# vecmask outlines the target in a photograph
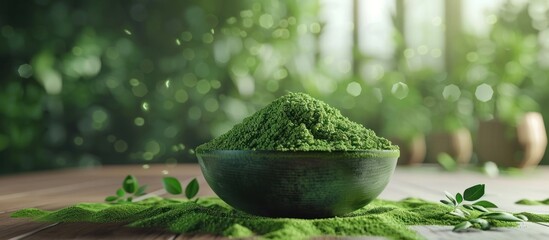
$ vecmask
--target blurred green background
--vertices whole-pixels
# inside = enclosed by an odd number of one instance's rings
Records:
[[[475,135],[479,120],[500,119],[512,126],[527,111],[538,111],[549,120],[549,108],[542,107],[549,103],[549,3],[545,1],[444,1],[440,0],[388,1],[285,0],[185,1],[152,0],[122,1],[71,1],[35,0],[31,1],[1,1],[0,9],[0,174],[66,167],[90,167],[105,164],[195,162],[192,148],[223,133],[244,118],[288,91],[306,92],[340,109],[345,115],[385,136],[395,136],[406,141],[415,136],[466,128]]]

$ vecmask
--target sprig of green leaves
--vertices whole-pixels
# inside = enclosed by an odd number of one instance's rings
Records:
[[[115,195],[109,196],[105,198],[105,201],[111,203],[115,203],[132,202],[134,198],[145,195],[146,191],[147,185],[139,185],[136,177],[132,175],[128,175],[122,183],[122,187],[116,190]],[[164,187],[167,192],[176,195],[184,193],[180,182],[177,178],[168,176],[163,178],[162,181]],[[193,178],[187,185],[185,188],[185,196],[189,199],[194,198],[197,194],[199,190],[199,184],[196,178]]]
[[[175,195],[182,194],[183,192],[181,184],[177,178],[167,176],[169,177],[163,177],[163,183],[164,187],[168,193]],[[194,198],[197,194],[199,190],[199,186],[198,182],[196,178],[193,178],[187,185],[185,189],[185,194],[186,198],[190,199]]]
[[[115,195],[109,196],[105,198],[105,201],[113,203],[115,202],[119,203],[126,202],[132,202],[134,197],[142,196],[146,194],[147,185],[142,185],[140,186],[138,182],[136,177],[132,175],[128,175],[124,180],[121,188],[117,189]]]
[[[480,200],[485,194],[485,184],[478,184],[466,189],[463,193],[464,194],[458,193],[454,195],[446,191],[445,194],[447,199],[440,200],[440,202],[453,208],[448,214],[459,217],[465,220],[454,226],[453,231],[458,232],[474,227],[484,230],[488,230],[492,227],[489,220],[495,220],[513,222],[521,222],[528,221],[526,216],[519,214],[513,214],[506,212],[488,210],[493,208],[497,208],[497,205],[487,200]],[[472,217],[471,211],[478,211],[482,213],[476,217]]]

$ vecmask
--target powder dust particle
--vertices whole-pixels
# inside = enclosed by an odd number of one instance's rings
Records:
[[[362,125],[352,121],[342,115],[340,111],[323,102],[303,93],[290,93],[275,100],[271,103],[245,119],[226,133],[209,142],[197,147],[197,151],[218,150],[265,150],[288,151],[337,151],[360,150],[395,150],[399,148],[385,138],[379,137],[371,130],[366,128]]]
[[[217,197],[201,198],[198,202],[185,200],[157,198],[135,203],[106,204],[102,203],[88,203],[80,204],[54,211],[47,211],[34,208],[24,209],[13,213],[11,217],[31,218],[37,221],[60,222],[93,222],[102,223],[123,222],[132,227],[161,228],[177,233],[192,234],[207,234],[237,238],[252,236],[267,239],[307,239],[319,236],[380,236],[392,239],[422,239],[422,237],[408,227],[414,225],[443,225],[452,226],[463,220],[447,213],[452,209],[447,206],[418,199],[410,198],[399,201],[375,200],[370,204],[350,214],[340,217],[317,219],[270,218],[250,215],[232,208]],[[549,215],[532,214],[528,213],[527,217],[532,221],[549,221]],[[494,226],[517,226],[516,223],[510,223],[494,221]],[[480,214],[479,211],[472,214]]]

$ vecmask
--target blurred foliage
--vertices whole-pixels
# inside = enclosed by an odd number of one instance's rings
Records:
[[[0,87],[0,173],[75,166],[85,167],[111,163],[139,163],[160,162],[170,164],[194,160],[192,148],[226,131],[259,108],[288,91],[303,91],[330,103],[352,119],[387,135],[409,139],[416,135],[441,130],[454,130],[461,127],[474,128],[477,119],[501,118],[512,122],[525,111],[538,110],[549,120],[549,110],[540,108],[540,104],[548,102],[549,34],[548,4],[539,0],[519,7],[507,2],[496,15],[490,15],[492,30],[485,36],[463,34],[455,51],[459,57],[451,74],[429,64],[421,64],[426,57],[441,61],[440,50],[426,54],[428,49],[413,49],[405,45],[402,19],[395,14],[395,53],[390,60],[382,60],[358,53],[352,54],[366,69],[367,75],[351,75],[351,64],[334,64],[321,57],[318,42],[324,24],[319,18],[320,0],[292,1],[287,0],[191,1],[145,0],[114,2],[35,0],[30,2],[4,1],[0,3],[0,66],[3,78]]]
[[[193,147],[225,131],[255,110],[290,89],[303,91],[305,83],[288,80],[307,77],[315,71],[299,65],[294,56],[311,58],[317,49],[311,49],[321,27],[316,18],[317,1],[244,1],[226,2],[204,1],[146,1],[82,2],[38,0],[31,3],[5,1],[0,4],[0,55],[3,80],[0,85],[0,104],[0,173],[26,170],[73,166],[92,166],[104,163],[134,163],[195,161],[192,151]],[[297,45],[298,37],[309,41]]]

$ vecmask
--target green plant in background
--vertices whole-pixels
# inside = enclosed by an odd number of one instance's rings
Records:
[[[321,29],[316,17],[317,1],[313,0],[297,3],[290,1],[254,1],[244,0],[228,4],[203,1],[170,2],[84,3],[39,1],[29,5],[12,2],[2,2],[0,9],[0,53],[2,58],[1,69],[10,70],[2,76],[7,80],[0,83],[0,101],[11,103],[0,106],[0,117],[4,120],[0,130],[0,173],[37,169],[73,166],[92,166],[104,163],[134,163],[195,161],[191,148],[223,132],[257,108],[287,90],[302,90],[305,81],[314,71],[310,69],[304,73],[294,60],[295,55],[316,55],[316,50],[302,46],[315,46],[314,42]]]
[[[420,135],[421,137],[430,130],[432,123],[430,117],[430,110],[424,105],[424,95],[421,91],[420,87],[430,79],[434,73],[429,67],[423,67],[419,69],[412,68],[409,63],[410,54],[408,54],[409,49],[406,42],[406,37],[404,27],[404,10],[402,6],[397,8],[397,13],[392,15],[393,32],[393,36],[395,47],[395,51],[390,62],[383,64],[386,66],[382,77],[376,82],[375,86],[377,91],[376,95],[380,102],[380,117],[379,121],[384,124],[381,126],[383,135],[388,137],[395,138],[405,143],[409,143]],[[405,4],[401,1],[397,1],[397,4]]]
[[[538,39],[541,29],[538,22],[548,18],[538,13],[530,14],[531,9],[538,8],[538,4],[547,5],[543,3],[530,3],[523,5],[517,5],[507,1],[495,17],[497,22],[493,24],[487,38],[476,38],[476,48],[465,55],[470,63],[463,71],[475,97],[475,112],[482,119],[497,118],[515,127],[519,117],[529,111],[539,111],[539,106],[536,100],[541,96],[535,89],[547,89],[546,79],[543,75],[547,70],[547,64],[542,61],[538,61],[543,46]]]
[[[494,17],[489,36],[465,35],[459,38],[453,72],[447,75],[433,67],[410,68],[407,63],[410,51],[405,44],[403,12],[395,14],[395,55],[390,59],[379,59],[363,55],[353,45],[355,62],[375,69],[375,74],[366,77],[356,70],[353,61],[335,64],[319,52],[319,40],[324,24],[319,16],[320,2],[316,0],[300,1],[260,1],[242,0],[225,3],[195,0],[180,2],[152,1],[106,3],[38,0],[27,4],[11,1],[0,2],[0,67],[3,79],[0,83],[0,102],[10,104],[0,104],[0,173],[38,169],[78,166],[84,167],[113,163],[138,163],[161,162],[171,164],[183,161],[194,161],[191,148],[224,132],[260,107],[289,91],[303,91],[327,101],[352,119],[388,136],[397,136],[407,139],[439,129],[445,130],[473,126],[475,116],[484,119],[495,117],[512,122],[525,111],[538,110],[547,115],[549,111],[538,106],[548,101],[549,45],[545,23],[547,19],[544,2],[532,2],[521,8],[509,3]]]
[[[528,218],[522,214],[514,214],[506,212],[488,210],[492,208],[497,208],[497,205],[487,200],[480,200],[483,196],[485,192],[485,184],[478,184],[468,188],[463,193],[458,193],[454,195],[447,192],[445,192],[447,200],[440,200],[440,202],[453,208],[449,213],[465,220],[455,225],[453,229],[455,232],[463,231],[472,227],[477,227],[483,230],[489,230],[491,226],[490,220],[494,220],[510,222],[521,222],[528,221]],[[465,203],[466,201],[473,203]]]

